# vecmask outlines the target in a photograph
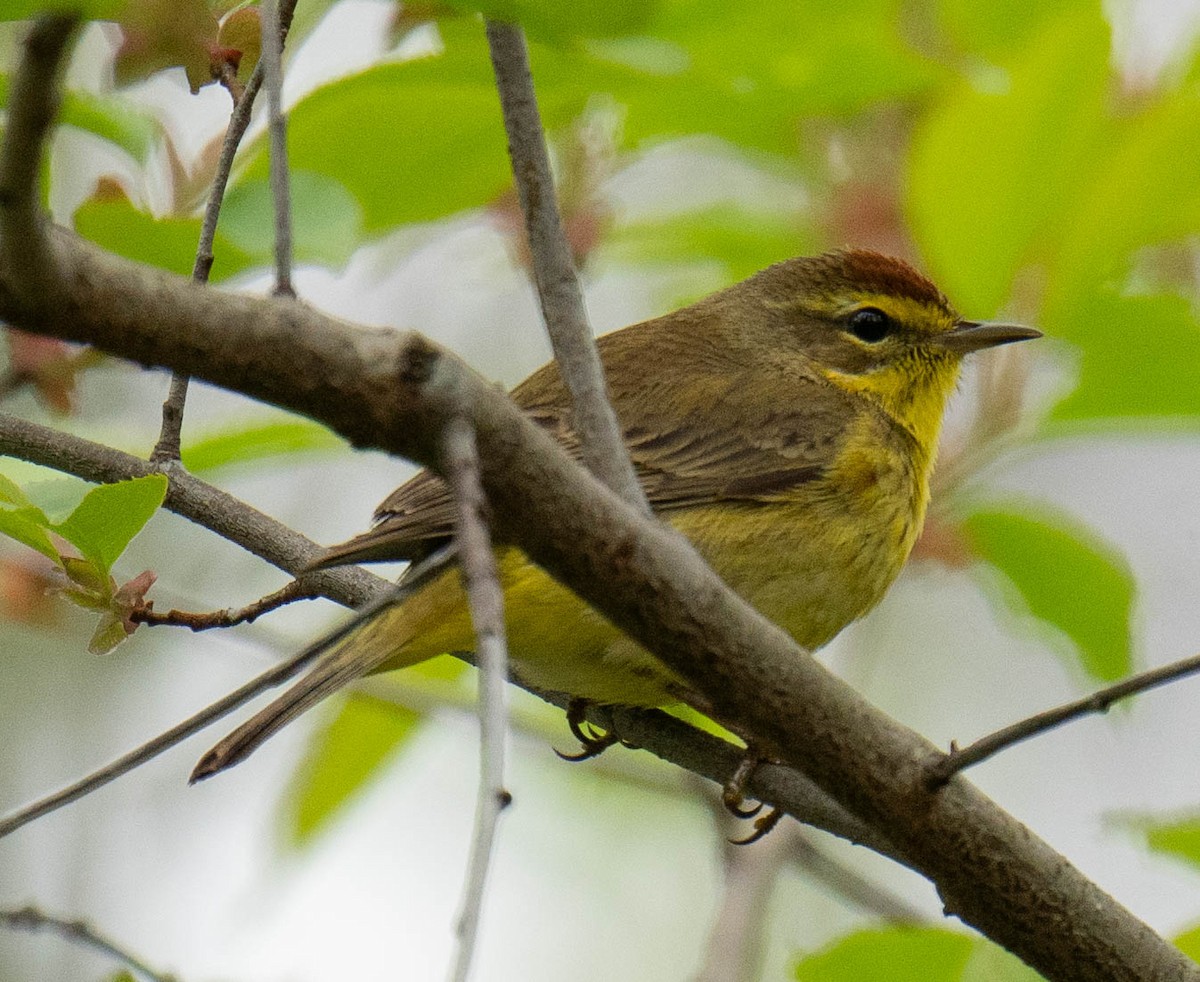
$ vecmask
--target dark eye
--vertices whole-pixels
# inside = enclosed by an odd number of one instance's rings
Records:
[[[893,320],[881,310],[871,307],[867,307],[855,311],[849,318],[847,323],[849,332],[864,342],[875,343],[882,341],[891,331],[893,327]]]

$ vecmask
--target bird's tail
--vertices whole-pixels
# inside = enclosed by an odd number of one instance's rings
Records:
[[[325,698],[361,677],[378,670],[387,662],[390,669],[421,661],[437,653],[413,650],[410,657],[405,647],[413,638],[412,618],[406,615],[406,603],[383,611],[340,642],[319,660],[313,669],[285,692],[219,742],[202,757],[189,777],[190,784],[206,779],[244,760],[276,732]]]

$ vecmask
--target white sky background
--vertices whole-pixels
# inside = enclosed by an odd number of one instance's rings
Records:
[[[443,978],[446,971],[474,803],[477,752],[474,721],[449,713],[419,739],[310,851],[292,856],[277,847],[278,801],[316,714],[229,774],[193,789],[183,784],[194,760],[223,731],[220,726],[88,799],[0,842],[0,906],[34,901],[48,910],[84,918],[184,982],[316,982]],[[719,856],[706,812],[695,803],[614,783],[592,766],[561,765],[541,741],[517,739],[509,783],[517,804],[504,816],[487,906],[478,980],[683,980],[696,969],[720,892]],[[31,630],[10,629],[0,679],[0,811],[75,778],[223,694],[319,629],[331,608],[311,605],[250,631],[209,636],[146,630],[102,662],[79,653],[90,629],[83,615],[56,651]],[[1129,710],[1076,724],[1005,755],[973,773],[978,784],[1154,927],[1170,933],[1200,919],[1200,877],[1146,852],[1104,817],[1119,809],[1198,807],[1196,682],[1140,699]],[[890,712],[940,744],[966,739],[1080,693],[1082,679],[1040,642],[1002,622],[974,584],[957,573],[906,575],[877,612],[832,645],[825,659]],[[1129,559],[1139,584],[1139,657],[1152,665],[1193,653],[1200,638],[1200,517],[1191,505],[1200,471],[1200,445],[1184,437],[1078,442],[1005,465],[994,477],[998,488],[1036,493],[1072,511],[1115,543]],[[548,356],[530,287],[510,263],[499,235],[475,219],[399,234],[358,255],[342,275],[303,270],[297,280],[304,298],[355,320],[419,329],[452,346],[494,379],[514,383]],[[361,454],[299,464],[288,474],[240,471],[221,478],[231,490],[321,541],[336,541],[364,528],[373,506],[409,471],[404,464]],[[158,607],[236,605],[282,582],[258,562],[171,518],[160,518],[135,544],[122,567],[159,570]],[[647,212],[666,183],[698,200],[719,199],[733,185],[761,201],[784,192],[759,175],[670,149],[652,155],[613,180],[619,206]],[[773,901],[768,978],[779,978],[792,954],[836,936],[857,923],[851,911],[787,871]],[[601,271],[588,282],[588,302],[597,330],[608,330],[661,311],[665,296],[696,289],[696,271],[637,275]],[[1114,16],[1118,45],[1132,64],[1159,66],[1200,22],[1200,0],[1137,3]],[[303,87],[378,54],[367,43],[387,6],[355,0],[343,5],[295,61]],[[157,378],[131,393],[106,370],[85,383],[98,438],[149,447],[166,381]],[[106,964],[58,941],[0,933],[0,960],[15,982],[102,977]],[[146,85],[146,97],[179,113],[178,135],[195,149],[224,123],[229,97],[212,87],[193,99],[175,78]],[[923,880],[846,846],[837,850],[938,918],[939,905]],[[245,403],[200,385],[189,406],[189,428],[224,417]]]

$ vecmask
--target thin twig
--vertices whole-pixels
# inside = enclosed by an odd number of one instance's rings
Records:
[[[275,282],[273,293],[277,296],[296,297],[291,278],[292,264],[292,229],[285,118],[282,111],[282,52],[284,39],[281,32],[279,0],[265,0],[261,5],[262,17],[262,63],[264,67],[268,102],[269,164],[269,180],[274,203],[275,261]]]
[[[519,26],[488,20],[486,30],[502,108],[514,178],[526,224],[533,269],[544,319],[559,368],[572,396],[574,426],[580,437],[584,463],[598,479],[631,504],[649,514],[649,507],[630,462],[618,422],[608,398],[604,374],[588,319],[570,248],[561,220],[523,34]]]
[[[455,498],[457,517],[455,537],[463,580],[475,634],[479,672],[480,757],[480,778],[474,830],[457,929],[459,945],[451,975],[453,982],[465,982],[471,970],[483,908],[483,899],[500,813],[512,800],[504,785],[505,744],[507,733],[507,649],[504,618],[504,600],[486,515],[487,504],[480,481],[474,430],[465,420],[456,417],[446,428],[443,451],[447,477]]]
[[[170,473],[163,507],[217,534],[292,575],[298,575],[323,552],[317,544],[233,496],[179,469]],[[95,483],[110,483],[158,473],[154,465],[133,455],[0,412],[0,453],[67,473]],[[304,582],[335,602],[355,609],[387,588],[387,581],[356,566],[304,573]]]
[[[1164,666],[1137,674],[1078,700],[1067,703],[1022,720],[996,731],[961,749],[952,743],[950,752],[938,758],[928,770],[928,783],[933,789],[942,786],[956,773],[980,763],[1014,745],[1087,715],[1104,713],[1116,701],[1147,691],[1200,672],[1200,653]]]
[[[98,951],[115,959],[135,974],[150,982],[175,982],[175,976],[153,970],[140,958],[99,933],[84,921],[67,919],[48,914],[33,906],[27,906],[20,909],[0,910],[0,923],[10,928],[32,932],[47,931],[87,948]]]
[[[205,612],[192,612],[173,609],[165,613],[155,612],[150,604],[133,610],[129,620],[150,626],[177,626],[186,627],[195,632],[253,623],[260,616],[291,603],[320,596],[320,592],[311,583],[299,579],[291,581],[281,588],[243,607]]]
[[[213,249],[220,213],[236,155],[251,121],[253,107],[264,80],[264,60],[260,58],[244,89],[236,100],[223,139],[206,204],[191,277],[196,283],[207,283],[215,260]],[[159,437],[149,459],[155,462],[179,461],[181,452],[181,429],[188,388],[188,376],[174,372],[168,396],[162,407],[162,422]],[[286,0],[280,12],[283,23],[279,28],[279,37],[285,37],[297,0]]]
[[[161,754],[240,707],[258,695],[291,679],[319,656],[385,607],[400,600],[425,584],[445,568],[449,549],[443,549],[415,566],[403,583],[388,586],[336,628],[322,636],[288,659],[251,680],[238,689],[114,761],[66,787],[17,811],[0,821],[0,839],[29,823],[81,798]]]

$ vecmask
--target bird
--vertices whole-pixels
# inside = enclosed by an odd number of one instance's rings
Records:
[[[688,306],[600,337],[596,340],[610,395],[637,478],[655,515],[683,534],[730,587],[809,650],[816,651],[878,603],[903,566],[922,528],[944,410],[966,354],[1042,336],[1030,326],[964,320],[932,282],[905,261],[868,250],[846,249],[781,262]],[[687,700],[687,683],[526,557],[516,544],[495,545],[511,662],[525,682],[572,696],[570,722],[587,755],[605,740],[579,730],[582,708],[590,704],[656,707]],[[325,653],[304,677],[206,753],[191,776],[202,780],[244,759],[276,731],[333,692],[367,674],[403,668],[441,654],[472,649],[474,637],[459,575],[449,568],[400,602],[376,614]],[[456,509],[449,488],[433,471],[421,471],[382,502],[371,530],[325,552],[312,568],[371,561],[422,560],[454,539]],[[567,386],[553,361],[512,390],[511,399],[575,457],[581,457]]]

